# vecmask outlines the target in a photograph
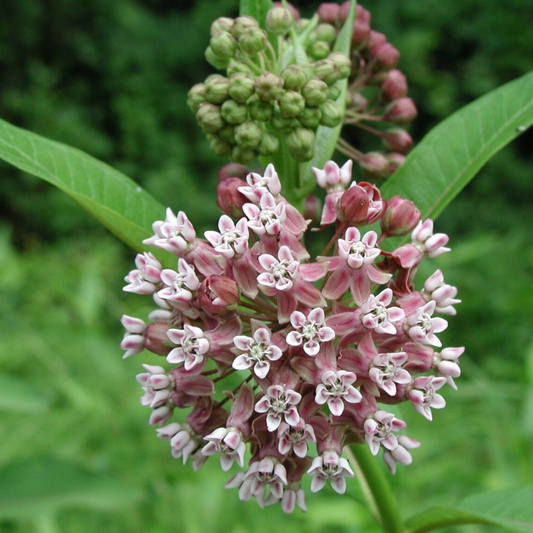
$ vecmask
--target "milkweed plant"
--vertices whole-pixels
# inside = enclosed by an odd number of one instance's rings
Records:
[[[379,461],[383,460],[391,475],[415,460],[419,443],[393,406],[404,402],[431,423],[434,410],[447,406],[441,391],[455,388],[465,347],[443,345],[438,335],[449,327],[446,318],[456,313],[458,289],[446,282],[446,274],[437,268],[426,280],[416,276],[419,265],[450,251],[447,235],[439,232],[434,219],[488,158],[533,123],[530,101],[532,78],[528,75],[471,104],[433,130],[409,156],[413,141],[406,128],[418,116],[404,73],[396,67],[401,53],[371,23],[371,13],[354,2],[324,3],[307,19],[291,4],[242,0],[240,16],[213,20],[205,58],[217,71],[189,89],[187,103],[213,152],[222,158],[218,185],[212,196],[221,212],[218,225],[201,235],[194,229],[195,214],[161,208],[148,194],[122,176],[92,159],[85,167],[84,183],[69,186],[68,169],[52,178],[11,152],[1,157],[60,186],[139,252],[134,267],[126,276],[124,290],[151,299],[153,310],[145,317],[122,316],[124,357],[136,356],[145,350],[161,357],[159,364],[144,364],[137,377],[156,437],[168,442],[171,456],[199,471],[206,461],[218,461],[227,476],[226,488],[236,490],[239,500],[255,500],[259,506],[279,505],[286,514],[313,504],[312,494],[328,485],[343,495],[355,476],[365,487],[376,519],[384,531],[427,531],[444,525],[476,522],[504,526],[506,520],[448,509],[447,516],[424,514],[403,522]],[[353,128],[374,136],[376,148],[368,153],[347,141]],[[485,134],[468,138],[457,147],[456,134],[465,123],[479,121]],[[52,158],[56,145],[3,123],[38,146],[44,141]],[[106,193],[116,180],[125,202]],[[72,160],[88,157],[72,150]]]

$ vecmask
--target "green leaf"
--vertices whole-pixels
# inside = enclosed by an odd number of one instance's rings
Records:
[[[461,109],[430,131],[411,153],[403,165],[381,188],[383,196],[387,198],[396,195],[404,196],[414,202],[420,210],[424,218],[435,218],[468,183],[491,157],[533,124],[533,72],[494,90]]]
[[[456,508],[432,507],[419,514],[412,517],[405,522],[406,533],[421,533],[455,525],[476,524],[482,524],[500,527],[508,530],[529,533],[533,532],[533,485],[525,488],[506,490],[473,496],[466,499]]]
[[[265,25],[266,15],[269,10],[274,6],[271,0],[241,0],[240,5],[239,12],[240,16],[250,16],[257,20],[260,24],[261,28],[265,29]]]
[[[33,384],[5,374],[0,376],[0,409],[4,409],[11,412],[30,413],[41,413],[47,411],[51,402],[51,396],[47,391],[39,389]]]
[[[312,31],[318,24],[319,20],[318,15],[315,14],[306,24],[304,29],[299,34],[293,29],[291,32],[291,41],[293,46],[288,46],[283,54],[282,65],[282,69],[292,63],[301,64],[305,64],[309,62],[305,49],[306,44]]]
[[[104,163],[79,150],[27,131],[0,120],[0,158],[22,170],[49,182],[65,192],[113,233],[135,250],[143,250],[142,240],[152,235],[151,226],[153,222],[164,217],[164,207],[133,181]]]
[[[54,459],[41,458],[8,465],[0,471],[0,519],[15,519],[54,513],[62,508],[71,506],[102,510],[111,510],[120,509],[137,503],[144,496],[141,489],[118,479],[90,472],[74,464]]]
[[[299,193],[300,198],[304,198],[316,187],[316,182],[312,173],[311,167],[323,168],[325,162],[331,159],[341,132],[342,124],[334,128],[328,128],[321,125],[317,128],[315,140],[315,154],[311,161],[300,164],[299,173],[301,181],[302,187]],[[336,52],[340,52],[350,57],[350,52],[356,9],[356,0],[351,0],[349,13],[346,20],[337,37],[333,50]],[[336,101],[343,114],[346,103],[347,80],[342,81],[343,87],[341,93]]]

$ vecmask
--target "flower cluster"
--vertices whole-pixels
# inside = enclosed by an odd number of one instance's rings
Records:
[[[167,359],[162,365],[143,365],[145,371],[137,377],[144,391],[140,402],[151,409],[150,424],[157,427],[157,436],[170,442],[172,456],[199,468],[210,456],[218,456],[222,470],[240,468],[225,486],[238,488],[240,500],[255,498],[261,507],[279,502],[285,512],[306,507],[301,478],[311,476],[311,492],[319,491],[327,482],[340,494],[346,490],[346,478],[355,476],[342,451],[346,444],[367,445],[374,456],[382,449],[384,460],[393,474],[397,464],[410,464],[410,451],[420,443],[400,433],[407,424],[387,410],[387,405],[408,402],[425,418],[432,420],[432,410],[446,406],[438,391],[461,374],[458,359],[464,348],[442,348],[438,335],[448,324],[440,315],[455,314],[456,288],[446,284],[439,270],[429,277],[419,291],[412,284],[420,260],[447,252],[447,235],[434,233],[432,220],[421,221],[419,212],[411,202],[397,196],[385,202],[378,188],[366,182],[351,182],[351,160],[341,168],[330,160],[323,169],[313,169],[318,184],[326,190],[321,229],[333,233],[323,252],[312,259],[303,238],[310,235],[309,223],[281,194],[281,182],[272,164],[262,173],[248,173],[246,181],[231,177],[233,201],[226,198],[229,189],[219,188],[218,203],[224,210],[217,227],[200,238],[185,213],[168,210],[165,220],[153,223],[154,236],[144,241],[169,257],[170,269],[148,252],[136,256],[136,268],[126,276],[126,291],[152,296],[157,308],[148,315],[149,322],[126,316],[122,320],[127,332],[121,345],[128,357],[146,349]],[[381,245],[389,236],[410,235],[410,243],[388,252]],[[364,227],[379,220],[380,231],[364,231]],[[188,414],[178,415],[182,407]]]

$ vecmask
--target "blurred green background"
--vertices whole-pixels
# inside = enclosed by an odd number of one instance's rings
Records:
[[[171,458],[168,443],[158,440],[147,424],[149,411],[138,404],[141,391],[135,380],[141,362],[158,363],[151,353],[122,361],[120,315],[145,316],[145,299],[121,292],[123,276],[132,268],[134,255],[69,199],[51,186],[0,164],[0,299],[3,308],[0,333],[0,532],[222,532],[376,532],[354,480],[343,498],[328,489],[308,497],[309,513],[286,516],[278,506],[261,511],[254,502],[240,503],[236,491],[221,488],[229,475],[222,473],[215,459],[197,473]],[[200,233],[215,226],[218,215],[214,201],[217,169],[223,162],[211,154],[185,103],[187,89],[213,71],[203,58],[213,18],[237,15],[237,0],[3,0],[0,21],[0,116],[8,121],[87,151],[131,176],[167,206],[186,211]],[[454,504],[471,494],[533,483],[532,439],[533,435],[533,214],[533,137],[529,131],[495,157],[437,221],[437,230],[449,233],[453,252],[425,265],[423,275],[442,267],[447,282],[457,286],[462,303],[442,338],[445,346],[466,346],[458,392],[446,389],[447,409],[435,413],[431,424],[406,406],[402,412],[411,436],[423,442],[410,467],[401,467],[392,481],[405,518],[431,505]],[[362,4],[373,12],[372,28],[384,32],[403,55],[399,66],[406,74],[421,115],[410,130],[416,140],[453,111],[494,88],[533,69],[533,7],[530,0],[464,0],[455,3],[438,0],[370,0]],[[450,531],[490,531],[474,525]]]

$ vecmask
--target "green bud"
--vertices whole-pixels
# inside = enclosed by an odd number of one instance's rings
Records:
[[[231,155],[233,147],[229,142],[225,141],[215,134],[208,134],[208,138],[210,143],[210,148],[217,156],[222,157],[227,157]]]
[[[207,80],[206,81],[205,96],[207,101],[214,104],[220,104],[228,99],[229,95],[228,91],[229,85],[229,80],[224,77],[221,76]]]
[[[260,99],[264,101],[270,101],[277,100],[281,95],[283,91],[283,79],[268,71],[266,71],[255,80],[254,88],[255,86],[255,92]]]
[[[221,115],[220,107],[208,102],[204,102],[199,108],[196,114],[196,118],[200,127],[207,133],[215,133],[224,126],[224,121]]]
[[[305,128],[296,128],[287,135],[287,144],[292,157],[299,162],[304,162],[311,159],[314,149],[315,134],[312,130]]]
[[[215,55],[221,58],[226,59],[232,58],[235,54],[237,47],[237,42],[235,38],[228,32],[222,32],[211,39],[209,45]]]
[[[351,73],[352,67],[352,63],[348,57],[344,54],[339,52],[335,52],[330,54],[328,58],[329,60],[333,61],[339,70],[341,75],[341,80],[349,77]]]
[[[259,145],[263,133],[260,127],[254,122],[250,121],[247,121],[235,127],[235,140],[238,145],[244,148],[256,149]]]
[[[278,151],[279,147],[279,139],[273,134],[269,132],[264,132],[261,139],[258,149],[259,154],[263,156],[269,156],[273,154]]]
[[[302,89],[302,94],[306,101],[306,106],[319,106],[326,102],[327,98],[327,91],[328,87],[325,82],[316,78],[311,78],[307,82]]]
[[[330,53],[332,47],[327,43],[323,41],[318,41],[318,40],[310,43],[307,49],[307,52],[310,57],[315,60],[325,59]]]
[[[342,88],[341,83],[337,82],[332,85],[328,87],[327,94],[329,100],[337,100],[337,99],[340,95],[342,91]]]
[[[259,28],[259,24],[253,17],[249,16],[242,16],[236,18],[233,23],[231,30],[232,35],[238,40],[246,30],[253,28]]]
[[[241,164],[247,166],[251,165],[257,158],[258,154],[256,150],[248,148],[244,148],[241,146],[234,146],[232,152],[231,158],[233,161]]]
[[[315,129],[319,125],[322,113],[319,107],[306,107],[298,117],[298,122],[303,126],[307,128]]]
[[[220,58],[220,57],[216,55],[210,46],[208,46],[205,52],[205,57],[208,62],[214,67],[219,70],[224,70],[228,65],[228,59],[224,58]]]
[[[301,113],[305,107],[305,100],[303,96],[299,93],[295,91],[289,90],[283,93],[279,101],[279,105],[280,111],[282,116],[289,118],[297,117]]]
[[[277,36],[283,36],[287,34],[294,25],[295,21],[291,11],[281,6],[271,8],[267,13],[266,18],[266,27],[268,31]]]
[[[252,120],[262,122],[266,122],[270,120],[272,116],[272,106],[270,102],[266,102],[259,99],[258,95],[253,95],[247,102],[248,111]]]
[[[205,90],[206,86],[202,83],[198,83],[193,86],[188,92],[187,99],[187,104],[191,111],[196,114],[201,104],[206,101],[205,94]]]
[[[247,108],[245,104],[239,103],[232,99],[228,99],[222,104],[221,111],[222,118],[229,124],[239,124],[243,123],[246,119],[248,114]]]
[[[226,72],[228,77],[230,77],[238,73],[248,74],[252,74],[252,71],[249,66],[242,62],[234,59],[230,59],[227,68]]]
[[[301,66],[297,65],[290,65],[281,71],[281,77],[284,81],[284,88],[296,91],[300,91],[307,81],[308,77],[305,71]]]
[[[341,74],[339,69],[333,61],[329,59],[322,59],[324,60],[317,61],[314,66],[314,74],[315,76],[329,85],[332,85],[336,82],[341,78]]]
[[[337,36],[337,32],[335,27],[329,24],[325,23],[321,23],[313,30],[312,34],[312,38],[316,39],[316,40],[325,42],[332,45],[335,41]]]
[[[234,20],[230,18],[226,17],[219,17],[211,24],[210,33],[213,38],[223,32],[229,32],[233,26]]]
[[[225,124],[218,132],[218,134],[222,140],[223,140],[233,145],[237,144],[236,143],[235,138],[235,126],[229,124]]]
[[[246,102],[254,93],[254,79],[251,75],[243,73],[232,74],[229,83],[229,89],[228,89],[230,97],[236,101],[242,103]]]
[[[258,28],[251,28],[242,32],[241,36],[239,38],[238,43],[241,50],[246,54],[251,56],[255,56],[265,48],[267,44],[267,36],[265,31]]]
[[[274,109],[274,112],[270,122],[271,126],[276,130],[283,133],[287,133],[298,127],[299,123],[295,118],[290,118],[282,116],[278,106],[277,108]]]
[[[342,119],[342,115],[341,111],[335,102],[331,101],[326,101],[320,108],[322,115],[321,114],[320,124],[327,127],[332,128],[337,126],[341,123]]]

